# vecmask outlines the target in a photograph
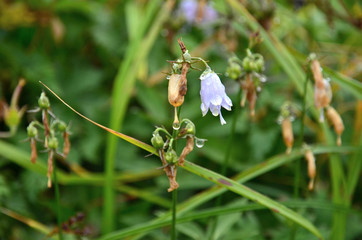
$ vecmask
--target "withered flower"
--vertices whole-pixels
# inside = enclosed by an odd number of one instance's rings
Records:
[[[316,174],[316,169],[315,158],[311,150],[309,149],[308,148],[305,152],[304,156],[307,162],[308,166],[308,175],[310,179],[308,186],[309,191],[310,190],[313,190],[314,186],[314,182]]]
[[[344,125],[342,119],[338,113],[333,107],[329,106],[327,108],[327,116],[330,120],[332,123],[334,127],[334,129],[337,135],[337,144],[339,147],[342,143],[341,136],[344,130]]]

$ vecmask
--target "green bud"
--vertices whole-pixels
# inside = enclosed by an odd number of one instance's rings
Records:
[[[5,112],[4,120],[6,125],[10,128],[15,127],[17,127],[19,125],[21,117],[22,117],[22,113],[20,112],[15,108],[9,108],[7,112]]]
[[[48,139],[48,147],[51,149],[55,150],[58,148],[59,142],[58,144],[58,139],[56,137],[52,136]]]
[[[165,158],[168,163],[173,164],[177,163],[178,159],[176,152],[172,149],[169,149],[165,154]]]
[[[255,58],[256,57],[254,62],[255,64],[253,71],[260,73],[264,70],[264,61],[263,56],[259,54],[255,54]]]
[[[61,132],[65,132],[67,128],[67,126],[65,122],[61,121],[59,121],[58,126],[58,130]]]
[[[186,134],[195,135],[196,129],[195,130],[195,126],[192,122],[188,122],[186,125],[185,130],[186,130]]]
[[[227,69],[227,74],[230,78],[235,80],[238,79],[242,72],[242,69],[240,65],[236,63],[230,63],[230,64]]]
[[[42,92],[40,97],[38,101],[38,104],[41,109],[49,109],[50,105],[50,103],[48,97],[47,98],[44,92]]]
[[[29,138],[34,138],[38,135],[38,131],[36,127],[34,125],[32,121],[27,128],[27,134]]]
[[[187,49],[186,51],[183,55],[184,60],[189,63],[191,62],[191,56],[188,51]]]
[[[243,60],[242,65],[244,69],[245,72],[250,73],[252,70],[252,65],[251,67],[252,59],[248,57],[245,57]]]
[[[164,144],[163,138],[157,133],[159,132],[155,133],[151,139],[151,142],[154,148],[155,147],[156,149],[160,149],[163,148]]]

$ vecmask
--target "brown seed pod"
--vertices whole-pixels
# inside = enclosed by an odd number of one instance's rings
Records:
[[[168,93],[168,97],[169,103],[175,107],[181,106],[183,104],[184,100],[184,95],[186,94],[187,88],[183,83],[182,83],[180,74],[171,74],[170,79],[169,77]],[[185,87],[186,87],[186,91],[185,92]]]
[[[327,115],[330,120],[332,123],[334,127],[334,129],[337,135],[337,145],[340,146],[342,142],[341,140],[341,136],[344,130],[344,125],[342,120],[340,116],[336,110],[332,107],[330,105],[327,109]]]
[[[315,105],[317,109],[323,108],[328,106],[330,104],[332,97],[332,93],[330,84],[327,79],[323,79],[322,82],[322,87],[318,87],[318,85],[315,85],[314,93],[315,101]]]
[[[309,149],[305,152],[304,156],[307,162],[308,166],[308,175],[310,179],[310,181],[308,185],[308,189],[311,190],[313,190],[314,186],[314,181],[316,174],[316,168],[315,159],[313,154],[311,150]]]
[[[311,71],[312,71],[316,86],[320,89],[323,88],[323,76],[321,71],[321,67],[319,61],[317,60],[313,60],[311,66]]]
[[[282,122],[282,133],[285,144],[287,147],[286,153],[289,154],[291,151],[293,145],[294,139],[293,133],[292,124],[289,118],[284,118]]]

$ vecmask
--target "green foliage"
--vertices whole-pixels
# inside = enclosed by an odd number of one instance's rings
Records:
[[[107,136],[105,132],[76,115],[47,92],[52,111],[71,127],[71,150],[66,161],[57,156],[57,179],[60,185],[61,221],[67,221],[79,211],[85,214],[84,225],[92,232],[83,239],[171,239],[171,196],[167,192],[168,183],[156,151],[151,145],[152,133],[156,127],[164,127],[171,133],[174,109],[168,104],[166,75],[170,70],[168,61],[182,56],[176,38],[181,38],[192,56],[202,57],[220,77],[234,105],[231,112],[221,110],[227,124],[223,126],[210,114],[202,117],[200,109],[200,72],[193,70],[188,73],[188,90],[181,112],[181,119],[188,118],[195,124],[197,137],[208,139],[203,148],[196,148],[188,155],[186,165],[178,168],[177,179],[179,184],[176,226],[178,239],[312,239],[316,238],[353,240],[361,238],[361,167],[362,72],[360,66],[362,60],[361,27],[362,5],[356,1],[293,1],[305,3],[298,8],[289,1],[253,1],[219,0],[207,1],[219,13],[216,21],[205,24],[198,22],[187,23],[180,15],[180,1],[20,1],[0,1],[0,138],[9,129],[4,118],[3,102],[10,103],[12,94],[21,77],[26,80],[17,105],[35,109],[42,87],[37,81],[42,81],[74,108],[91,119],[118,132],[103,128],[117,136]],[[54,190],[46,188],[47,154],[40,151],[43,143],[38,143],[38,159],[36,164],[30,163],[30,144],[21,142],[27,137],[26,127],[35,117],[33,113],[24,113],[16,122],[16,134],[0,140],[0,239],[45,239],[45,234],[55,230],[57,220],[57,211]],[[238,101],[239,83],[234,80],[245,76],[243,65],[234,65],[227,75],[229,57],[245,58],[248,45],[253,53],[262,54],[267,80],[257,98],[254,118],[250,117],[248,104],[234,114]],[[335,147],[336,136],[330,122],[318,123],[319,113],[314,106],[314,81],[311,76],[307,58],[313,52],[323,67],[323,75],[331,80],[333,96],[331,105],[339,112],[344,122],[341,147]],[[305,149],[296,145],[290,155],[286,154],[280,127],[277,122],[280,108],[285,101],[292,101],[297,110],[296,119],[293,123],[294,138],[299,139],[304,124],[303,142],[309,145],[316,158],[317,173],[314,191],[308,191],[307,164],[303,157]],[[301,119],[305,81],[308,75],[305,119]],[[73,232],[64,232],[64,239],[81,239]],[[234,118],[237,118],[232,142],[228,143]],[[299,184],[295,185],[295,166],[299,166]],[[224,175],[220,175],[226,156],[229,162]],[[182,138],[176,152],[179,156],[185,143]],[[255,32],[259,33],[260,43],[250,46],[251,41],[258,42]],[[215,198],[221,195],[221,205],[216,205]],[[21,215],[17,219],[11,212]],[[56,230],[53,238],[58,239]]]

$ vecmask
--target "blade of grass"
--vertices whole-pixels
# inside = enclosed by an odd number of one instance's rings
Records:
[[[195,212],[186,215],[182,217],[178,216],[177,223],[183,223],[202,219],[206,219],[211,217],[224,215],[233,213],[238,212],[260,210],[266,209],[267,208],[258,204],[250,203],[240,206],[231,206],[214,208]],[[132,236],[136,234],[142,233],[146,233],[152,230],[171,225],[171,220],[163,220],[158,222],[148,223],[139,224],[119,231],[113,232],[101,237],[97,240],[113,240]],[[303,201],[288,201],[282,203],[286,206],[296,208],[306,208],[329,211],[329,212],[334,210],[354,213],[359,214],[351,210],[342,206],[337,206],[324,203],[326,202],[310,201],[307,202]]]
[[[185,169],[199,176],[215,183],[229,190],[247,198],[257,203],[266,207],[279,214],[296,223],[309,231],[322,240],[322,236],[316,227],[307,220],[297,213],[283,205],[237,182],[231,179],[225,177],[219,174],[189,162],[185,162],[184,170]]]
[[[0,212],[23,223],[36,230],[46,235],[48,235],[51,231],[52,230],[43,224],[34,220],[19,214],[9,209],[2,207],[0,208]],[[54,236],[50,237],[53,239],[58,239],[58,237]]]

